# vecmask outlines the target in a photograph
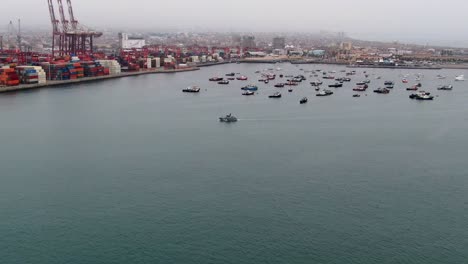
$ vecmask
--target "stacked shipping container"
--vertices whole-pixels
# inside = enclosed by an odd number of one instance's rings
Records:
[[[41,67],[37,66],[17,66],[16,68],[16,72],[17,72],[21,83],[26,84],[45,84],[46,82],[46,74],[44,70]]]
[[[121,65],[115,60],[99,60],[95,62],[97,62],[100,63],[103,67],[108,68],[110,76],[111,75],[116,75],[121,73]]]
[[[19,82],[19,77],[16,72],[13,68],[6,68],[6,67],[0,69],[0,85],[13,86],[19,85],[20,81]]]

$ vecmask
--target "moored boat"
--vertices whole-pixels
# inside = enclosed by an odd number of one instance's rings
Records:
[[[374,93],[385,94],[389,94],[390,92],[390,90],[386,88],[379,88],[373,91]]]
[[[229,80],[221,80],[223,81],[219,81],[218,84],[226,85],[230,83]]]
[[[336,83],[328,85],[328,87],[332,88],[336,88],[343,87],[343,84],[341,83]]]
[[[329,90],[321,90],[323,91],[319,91],[316,95],[317,96],[329,96],[333,94],[333,92]]]
[[[258,89],[258,87],[254,85],[249,85],[242,87],[241,90],[252,91],[257,91]]]
[[[435,97],[429,94],[431,93],[427,92],[421,91],[415,94],[411,94],[409,97],[410,99],[423,100],[433,100],[434,98]]]
[[[303,97],[300,101],[300,104],[304,104],[308,102],[308,98],[307,97]]]
[[[214,81],[219,82],[217,81],[221,81],[224,79],[221,77],[213,77],[208,80],[210,81]]]
[[[323,82],[319,81],[313,81],[315,82],[311,82],[309,83],[313,86],[319,86],[323,84]]]
[[[197,86],[191,86],[189,87],[188,87],[182,90],[183,92],[188,93],[198,93],[200,92],[200,88]]]
[[[438,86],[437,89],[438,90],[452,90],[453,88],[453,86],[451,85],[440,85],[442,86]]]
[[[368,87],[364,85],[365,86],[358,86],[354,88],[353,87],[353,91],[357,91],[362,92],[366,91]]]
[[[274,93],[274,94],[267,96],[270,98],[281,98],[282,97],[281,93],[277,92]]]
[[[227,123],[236,122],[239,120],[236,117],[231,114],[229,114],[227,115],[219,118],[220,123],[221,122],[225,122]]]
[[[244,91],[246,92],[242,93],[242,95],[249,96],[253,95],[256,93],[252,91]]]

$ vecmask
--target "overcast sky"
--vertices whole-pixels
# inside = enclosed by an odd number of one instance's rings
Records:
[[[353,37],[374,40],[397,40],[406,42],[468,46],[468,33],[467,26],[468,0],[393,0],[389,1],[379,0],[290,0],[286,1],[264,0],[238,0],[234,1],[212,0],[72,0],[76,16],[80,22],[94,28],[143,28],[147,29],[174,28],[187,28],[239,31],[275,31],[316,32],[320,30],[343,31]],[[49,14],[46,0],[20,0],[12,1],[2,0],[8,3],[8,13],[3,12],[0,18],[0,23],[6,26],[9,20],[22,19],[24,26],[49,24]]]

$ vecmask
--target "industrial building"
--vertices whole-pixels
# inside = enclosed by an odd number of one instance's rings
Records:
[[[286,45],[286,41],[284,37],[277,37],[273,38],[273,40],[272,45],[273,49],[277,49],[279,50],[284,49]]]
[[[256,48],[255,36],[244,36],[243,35],[241,44],[244,49],[255,48]]]
[[[124,33],[119,33],[119,44],[121,49],[139,49],[143,48],[146,44],[145,39],[141,37],[129,37],[128,34]]]

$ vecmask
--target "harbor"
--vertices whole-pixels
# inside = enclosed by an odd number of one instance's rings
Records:
[[[468,37],[464,33],[468,1],[448,0],[441,4],[422,0],[386,2],[384,6],[370,0],[344,1],[215,1],[129,1],[24,0],[5,3],[0,21],[0,138],[4,139],[0,149],[0,264],[291,264],[468,264],[468,170],[467,161]]]
[[[198,67],[191,67],[189,68],[178,69],[164,70],[163,69],[157,70],[149,70],[134,72],[125,72],[114,75],[101,76],[95,77],[91,77],[80,79],[68,80],[64,80],[48,81],[42,84],[23,84],[15,86],[0,86],[0,93],[19,91],[27,90],[44,88],[49,87],[68,86],[72,86],[78,84],[88,83],[108,80],[135,76],[151,74],[171,74],[190,71],[195,71],[201,69]]]
[[[468,72],[457,70],[424,71],[421,77],[422,89],[436,96],[433,101],[417,101],[407,97],[415,92],[404,89],[415,84],[419,70],[359,69],[342,88],[327,88],[337,80],[325,79],[320,89],[332,90],[333,95],[317,97],[311,73],[318,70],[340,77],[353,69],[335,65],[249,64],[230,63],[176,74],[149,74],[67,86],[59,89],[39,89],[32,92],[0,94],[0,119],[4,124],[0,132],[3,139],[0,155],[2,231],[0,242],[15,250],[3,250],[1,255],[6,263],[56,264],[73,262],[76,255],[85,263],[122,263],[133,262],[127,253],[142,252],[138,262],[194,263],[194,252],[209,252],[196,257],[200,263],[232,263],[238,260],[248,264],[268,263],[273,255],[278,254],[276,263],[291,263],[291,259],[309,258],[311,263],[361,263],[362,255],[371,254],[372,262],[385,262],[390,257],[400,264],[411,258],[413,264],[428,264],[427,257],[438,247],[433,244],[444,233],[443,248],[455,250],[457,254],[437,255],[432,263],[463,263],[468,255],[464,250],[465,229],[459,229],[467,220],[463,198],[468,189],[466,182],[466,132],[468,128],[465,112],[468,93],[465,82],[454,82],[454,76]],[[220,85],[208,79],[229,73],[248,76],[248,81],[233,80],[229,85]],[[293,78],[278,75],[304,75],[307,80],[298,83],[291,92],[273,85]],[[369,76],[369,89],[358,98],[353,98],[355,83],[366,80],[364,70]],[[396,84],[389,94],[372,93],[388,79]],[[277,76],[267,84],[256,80],[271,67]],[[259,87],[253,96],[243,96],[241,88],[252,83]],[[183,93],[182,89],[196,84],[201,88],[199,93]],[[453,91],[438,91],[436,86],[453,83]],[[337,244],[345,261],[336,262]],[[282,98],[267,98],[276,92],[282,93]],[[379,229],[384,239],[377,239],[375,229]],[[455,227],[446,224],[457,218]],[[407,74],[409,84],[400,81]],[[309,102],[299,104],[305,96]],[[312,253],[307,245],[315,245]],[[438,74],[448,77],[439,80]],[[244,252],[247,243],[250,251]]]

